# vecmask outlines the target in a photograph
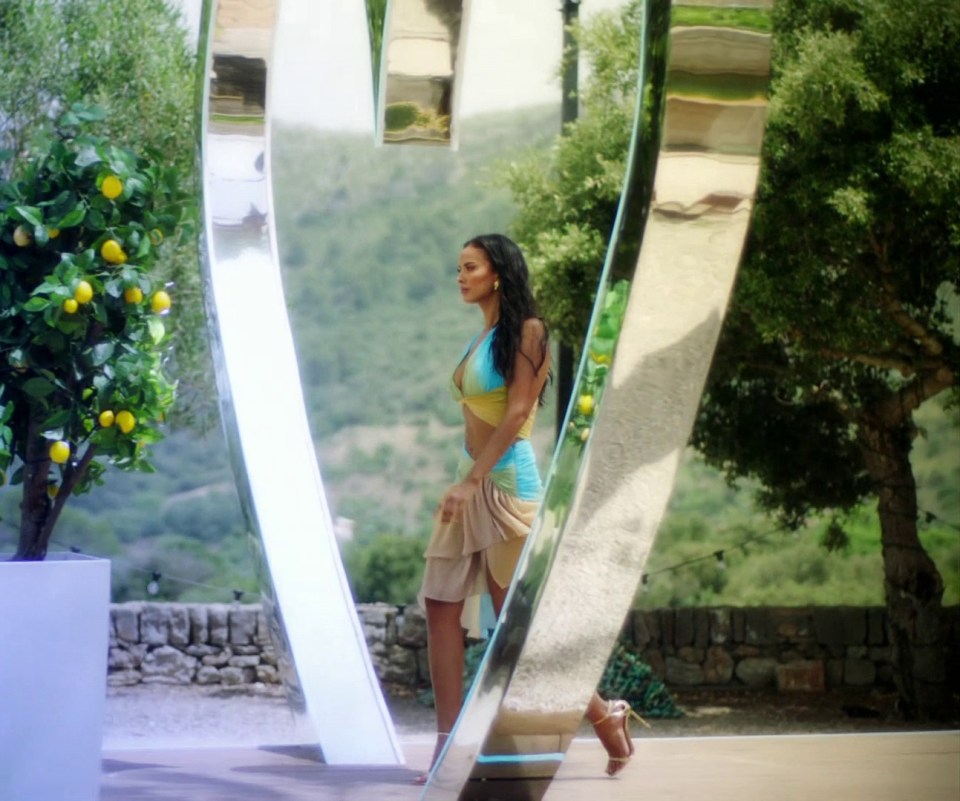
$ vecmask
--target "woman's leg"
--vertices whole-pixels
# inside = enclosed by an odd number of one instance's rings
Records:
[[[450,732],[459,713],[462,702],[463,689],[464,637],[460,619],[464,602],[445,602],[427,598],[425,602],[427,623],[429,664],[437,714],[437,731],[443,733]]]
[[[500,586],[487,569],[487,579],[488,591],[491,597],[495,617],[499,619],[506,596],[509,588]]]
[[[425,598],[424,603],[426,612],[428,641],[428,658],[434,695],[437,723],[437,738],[430,765],[431,770],[436,762],[459,713],[462,702],[462,681],[464,661],[464,642],[460,619],[463,602],[446,602]],[[421,785],[426,783],[428,772],[415,777],[414,783]]]

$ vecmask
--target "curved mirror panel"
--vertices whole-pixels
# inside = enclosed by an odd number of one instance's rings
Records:
[[[222,0],[205,4],[202,43],[208,64],[202,92],[202,142],[204,230],[202,258],[214,356],[224,424],[247,520],[258,536],[265,609],[288,693],[305,726],[304,739],[319,742],[326,762],[395,764],[402,759],[356,615],[339,557],[303,404],[298,365],[290,330],[277,259],[271,191],[267,111],[276,10],[274,0]]]
[[[696,24],[689,23],[684,3],[654,0],[646,3],[639,83],[641,89],[627,178],[573,395],[593,397],[592,411],[571,410],[549,474],[542,507],[487,654],[453,735],[423,799],[541,798],[559,765],[597,684],[636,591],[688,439],[746,235],[758,174],[771,46],[770,34],[738,27],[727,0],[697,2]]]
[[[415,530],[424,512],[404,505],[407,498],[440,493],[452,478],[444,465],[459,448],[458,409],[444,398],[452,366],[482,322],[455,300],[454,267],[460,243],[481,231],[508,229],[513,210],[505,188],[485,193],[502,162],[532,147],[548,148],[559,126],[560,9],[552,4],[491,0],[473,5],[467,27],[464,1],[397,0],[393,3],[285,0],[278,13],[272,0],[223,0],[205,5],[208,56],[203,139],[206,277],[217,370],[227,432],[251,526],[259,535],[272,633],[284,653],[290,696],[314,726],[328,762],[391,762],[401,759],[341,566],[328,500],[341,513],[350,506],[349,487],[320,477],[310,428],[330,457],[398,427],[432,444],[415,469],[384,449],[376,503],[353,505],[360,533],[389,524]],[[424,798],[494,797],[492,788],[530,799],[542,795],[580,719],[638,584],[689,432],[749,220],[764,116],[769,37],[729,23],[731,2],[698,0],[695,25],[684,21],[683,4],[649,0],[641,42],[641,94],[625,188],[573,394],[594,397],[592,412],[569,412],[548,472],[544,501],[477,680]],[[437,126],[425,133],[397,125],[398,142],[462,142],[462,149],[373,147],[387,136],[387,109],[392,101],[415,104]],[[548,421],[539,435],[541,455],[553,450]],[[381,114],[373,113],[374,75]],[[381,41],[381,60],[367,48]]]

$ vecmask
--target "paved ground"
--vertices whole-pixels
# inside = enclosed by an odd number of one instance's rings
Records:
[[[155,685],[140,685],[128,688],[111,688],[108,692],[104,738],[105,749],[188,747],[219,747],[299,744],[302,740],[279,688],[240,689]],[[638,737],[697,737],[723,735],[843,733],[886,733],[930,729],[928,725],[900,721],[894,714],[894,697],[870,692],[848,692],[844,694],[789,694],[754,691],[674,691],[675,700],[686,712],[684,717],[672,720],[651,720],[652,729],[635,732]],[[433,712],[408,695],[387,697],[399,738],[429,738],[433,728]],[[950,721],[941,728],[958,728],[960,721]],[[584,726],[583,736],[590,735]]]
[[[674,697],[688,714],[677,720],[654,720],[652,730],[633,729],[637,753],[632,764],[614,781],[603,776],[604,753],[586,726],[573,744],[544,801],[635,801],[640,798],[674,801],[956,801],[960,796],[960,733],[955,728],[929,732],[892,716],[892,697],[865,693],[787,696],[771,692],[674,692]],[[316,761],[314,751],[303,746],[285,700],[276,688],[245,689],[151,686],[111,689],[108,694],[100,801],[386,801],[418,798],[420,791],[409,782],[427,764],[432,748],[433,712],[408,697],[388,698],[407,766],[384,768],[328,766]]]
[[[635,801],[646,798],[661,801],[919,801],[955,801],[960,795],[960,732],[637,739],[634,761],[614,780],[600,774],[605,755],[595,740],[576,739],[543,801]],[[156,750],[106,752],[100,801],[414,801],[421,791],[410,782],[429,757],[429,744],[402,742],[409,767],[378,768],[322,765],[295,748]],[[500,784],[488,792],[487,799],[511,798]]]

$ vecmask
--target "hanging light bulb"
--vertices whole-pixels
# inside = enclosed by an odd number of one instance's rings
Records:
[[[645,572],[642,576],[641,585],[642,583],[642,592],[649,592],[650,588],[649,577]]]
[[[717,570],[725,570],[727,567],[724,557],[724,550],[719,550],[714,553],[717,563]]]
[[[244,594],[244,591],[236,589],[232,590],[234,602],[240,602]]]
[[[151,578],[146,587],[148,594],[153,595],[157,595],[159,592],[159,582],[163,575],[158,571],[152,571]]]

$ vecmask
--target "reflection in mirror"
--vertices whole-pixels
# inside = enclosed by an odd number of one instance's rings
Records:
[[[465,0],[392,0],[387,4],[385,32],[381,31],[383,39],[383,64],[376,55],[374,69],[382,69],[382,78],[378,77],[378,138],[385,143],[456,144],[455,110],[462,69],[461,30],[464,26]],[[373,36],[373,25],[371,21],[371,40]]]
[[[373,95],[374,99],[378,98],[380,80],[381,58],[383,47],[383,37],[386,20],[387,6],[387,0],[365,0],[367,15],[367,25],[369,34],[373,84]]]
[[[623,194],[573,395],[592,401],[570,410],[547,480],[543,502],[504,611],[461,717],[423,799],[493,798],[491,787],[505,797],[540,799],[561,761],[603,670],[642,575],[691,427],[747,230],[758,173],[770,56],[769,3],[754,2],[746,15],[725,0],[690,3],[647,0],[639,51],[641,96]]]

